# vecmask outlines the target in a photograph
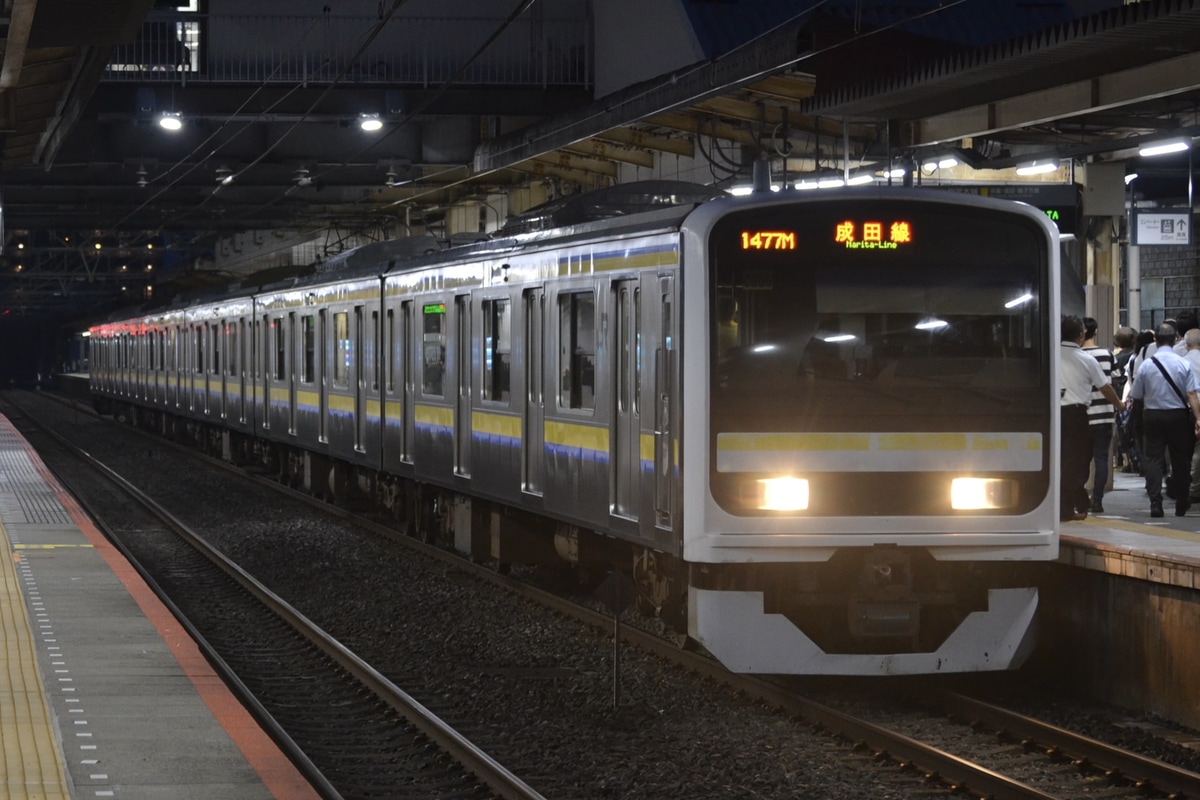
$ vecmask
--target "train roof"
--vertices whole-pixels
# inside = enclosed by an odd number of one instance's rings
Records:
[[[557,199],[515,217],[491,238],[450,247],[433,236],[419,235],[366,244],[311,265],[271,268],[234,280],[228,277],[222,285],[189,286],[161,300],[109,314],[108,321],[184,309],[196,305],[348,280],[358,280],[480,258],[494,258],[525,249],[567,244],[603,235],[622,235],[678,228],[693,209],[711,200],[729,196],[723,191],[706,185],[677,181],[642,181]]]

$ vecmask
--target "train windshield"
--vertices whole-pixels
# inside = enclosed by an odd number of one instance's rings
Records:
[[[713,435],[723,431],[1004,430],[1045,430],[1049,348],[1046,340],[1049,246],[1045,231],[1027,217],[952,203],[849,200],[772,206],[731,213],[715,225],[710,237]]]

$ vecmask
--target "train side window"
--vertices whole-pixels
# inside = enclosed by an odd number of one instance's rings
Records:
[[[511,302],[506,298],[495,300],[484,300],[482,304],[484,330],[483,377],[482,395],[484,400],[508,403],[510,396],[511,333]]]
[[[220,375],[221,349],[221,338],[222,324],[215,323],[210,326],[211,336],[211,344],[212,362],[210,372],[214,375]]]
[[[284,329],[283,317],[275,317],[273,321],[275,352],[274,375],[275,380],[282,381],[286,379],[286,339]]]
[[[595,409],[595,301],[593,291],[560,294],[558,303],[560,315],[559,403],[561,407],[573,409]]]
[[[239,351],[238,322],[226,325],[226,336],[228,351],[226,360],[228,376],[235,376],[238,374],[239,362]]]
[[[303,353],[303,360],[300,381],[307,384],[313,383],[315,374],[314,370],[315,364],[316,332],[315,319],[313,315],[306,315],[301,318]]]
[[[352,348],[350,339],[348,314],[344,312],[336,312],[334,317],[335,357],[333,367],[333,385],[340,387],[348,387],[350,362],[352,355]]]
[[[385,372],[385,390],[390,393],[395,391],[395,361],[398,354],[398,340],[396,336],[394,309],[389,308],[386,312],[381,346],[381,350],[384,355],[383,361]]]
[[[423,306],[423,329],[422,390],[425,395],[442,396],[445,364],[446,334],[446,312],[445,303],[428,303]]]
[[[193,327],[193,336],[196,344],[195,359],[193,370],[196,373],[203,373],[205,361],[204,359],[205,349],[205,336],[204,325]]]
[[[379,335],[379,311],[372,311],[370,328],[365,337],[363,345],[370,376],[371,390],[377,392],[379,388],[379,370],[377,366],[376,349],[376,340]]]

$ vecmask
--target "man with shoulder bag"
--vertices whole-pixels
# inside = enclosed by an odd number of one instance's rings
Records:
[[[1177,334],[1172,325],[1164,323],[1155,330],[1156,351],[1140,364],[1133,379],[1130,397],[1143,403],[1142,421],[1146,486],[1150,501],[1152,517],[1163,517],[1162,478],[1168,456],[1172,468],[1170,494],[1176,498],[1175,516],[1184,516],[1189,508],[1190,468],[1195,439],[1200,433],[1200,382],[1188,361],[1172,350]]]

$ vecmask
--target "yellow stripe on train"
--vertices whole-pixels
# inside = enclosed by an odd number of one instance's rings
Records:
[[[717,472],[936,471],[1037,471],[1043,468],[1043,436],[1036,432],[881,432],[877,433],[832,432],[824,433],[718,433],[717,450]]]

